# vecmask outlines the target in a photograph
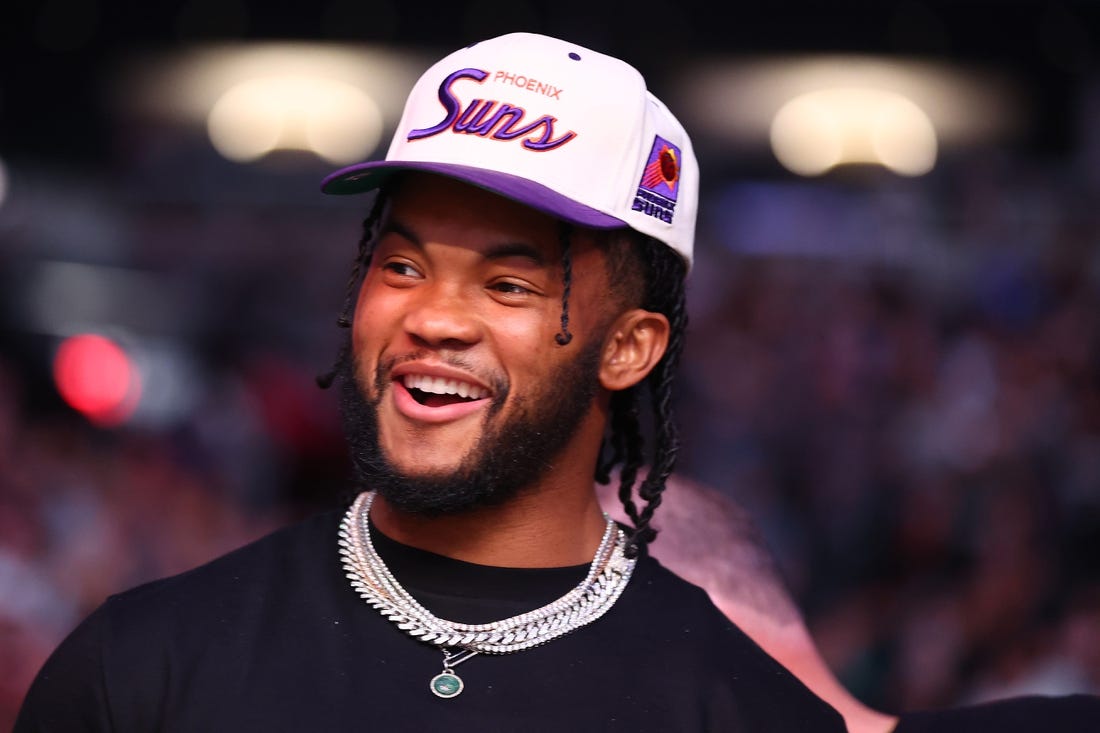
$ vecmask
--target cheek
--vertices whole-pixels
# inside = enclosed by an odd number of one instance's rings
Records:
[[[367,314],[370,310],[369,297],[367,291],[367,281],[364,281],[360,288],[352,318],[352,346],[353,354],[359,357],[362,353],[369,328],[367,320]]]
[[[559,317],[556,311],[552,318],[544,314],[536,314],[532,312],[519,317],[497,316],[492,321],[492,329],[499,349],[519,359],[536,359],[554,345],[554,337],[560,326]]]
[[[562,347],[556,343],[555,336],[560,333],[560,306],[553,309],[553,317],[543,314],[536,316],[510,318],[498,317],[494,322],[495,359],[506,374],[511,387],[511,394],[516,397],[530,396],[532,392],[544,390],[553,373],[562,362],[572,358],[581,344],[581,339],[576,339],[569,345]]]
[[[378,354],[379,346],[392,326],[393,320],[397,315],[398,307],[393,297],[385,298],[379,288],[372,283],[372,278],[368,277],[361,286],[354,312],[351,329],[351,339],[352,353],[359,361],[365,377],[373,378],[373,372]]]

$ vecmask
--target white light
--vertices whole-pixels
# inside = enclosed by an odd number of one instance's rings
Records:
[[[841,162],[844,152],[842,124],[832,108],[812,95],[804,95],[793,100],[778,111],[772,124],[770,137],[773,151],[781,163],[789,170],[802,175],[816,175],[824,172]]]
[[[935,163],[937,147],[936,132],[928,116],[914,103],[900,94],[872,88],[844,88],[819,90],[799,95],[785,104],[775,115],[769,132],[774,154],[786,168],[800,175],[819,175],[839,165],[858,163],[882,165],[902,175],[916,176],[927,173]]]
[[[351,163],[363,159],[377,147],[382,135],[382,116],[374,102],[363,92],[350,84],[332,78],[301,76],[281,76],[249,79],[232,87],[217,100],[210,111],[207,124],[211,142],[224,157],[240,162],[253,161],[276,149],[312,151],[333,164]]]
[[[871,144],[879,163],[900,174],[911,176],[923,175],[933,169],[937,155],[937,136],[932,122],[922,109],[911,101],[899,95],[880,93],[875,117],[871,126]]]
[[[775,119],[782,107],[800,96],[824,90],[874,90],[896,94],[918,107],[933,127],[939,152],[974,144],[987,144],[1004,140],[1020,133],[1027,120],[1022,97],[1002,73],[918,60],[845,55],[732,60],[727,58],[703,58],[684,70],[680,77],[686,81],[674,93],[682,96],[669,102],[684,110],[684,124],[704,135],[710,135],[723,142],[725,149],[754,148],[767,143]],[[904,120],[910,117],[903,104],[896,108]],[[905,170],[920,169],[916,162],[901,164]],[[894,160],[886,145],[882,157]]]
[[[432,55],[380,45],[276,42],[201,46],[181,52],[130,59],[125,72],[116,77],[112,98],[115,108],[125,116],[204,126],[216,148],[226,156],[239,161],[256,160],[275,148],[307,149],[331,162],[346,163],[365,159],[376,150],[379,137],[399,119],[407,92],[431,61]]]

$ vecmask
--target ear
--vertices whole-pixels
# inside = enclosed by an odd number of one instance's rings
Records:
[[[632,309],[622,314],[614,323],[605,342],[600,368],[600,382],[603,387],[611,391],[620,391],[636,385],[644,379],[662,358],[668,345],[670,328],[668,320],[663,314],[639,309]]]

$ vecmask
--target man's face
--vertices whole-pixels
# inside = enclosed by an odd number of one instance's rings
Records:
[[[558,346],[553,338],[560,330],[562,281],[559,225],[554,219],[481,190],[436,176],[418,175],[405,179],[392,198],[389,218],[377,244],[359,296],[352,335],[353,363],[345,375],[344,412],[356,467],[368,488],[376,489],[398,507],[419,512],[453,512],[505,499],[544,475],[575,437],[597,394],[599,360],[610,311],[603,255],[587,237],[574,236],[570,330],[575,337],[569,346]]]

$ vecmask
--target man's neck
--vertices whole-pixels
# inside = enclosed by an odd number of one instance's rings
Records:
[[[591,561],[607,524],[590,481],[586,491],[553,486],[533,488],[501,506],[486,507],[454,515],[433,517],[404,513],[394,508],[379,495],[372,506],[371,518],[377,529],[390,538],[407,545],[471,563],[504,567],[558,567],[585,564]]]

